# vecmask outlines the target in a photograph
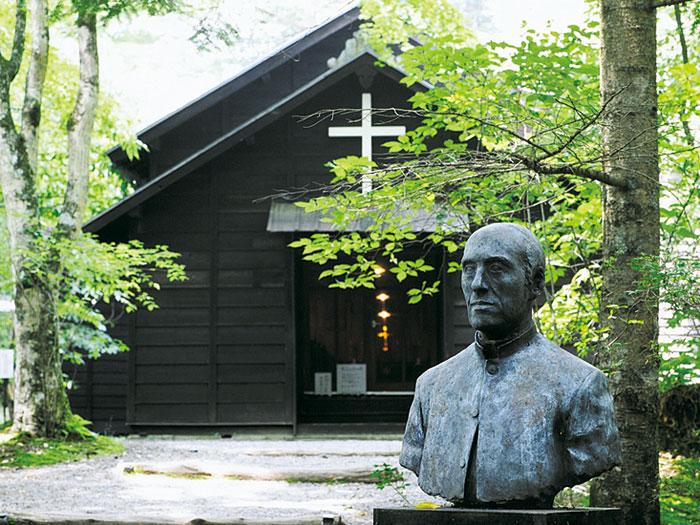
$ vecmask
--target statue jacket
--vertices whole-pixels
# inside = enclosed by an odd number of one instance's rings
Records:
[[[450,359],[428,370],[418,378],[403,441],[400,464],[416,473],[420,487],[427,493],[455,501],[464,500],[466,472],[476,485],[469,490],[482,503],[554,496],[562,487],[574,485],[602,473],[619,463],[619,440],[613,414],[613,402],[604,376],[599,370],[555,345],[534,331],[532,336],[516,345],[511,351],[489,359],[474,343]],[[471,448],[477,433],[476,450],[471,455],[476,465],[469,466]]]

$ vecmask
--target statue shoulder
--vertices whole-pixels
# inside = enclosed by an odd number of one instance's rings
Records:
[[[563,349],[539,333],[537,342],[545,352],[544,352],[562,374],[566,374],[572,381],[582,381],[590,376],[604,375],[599,369],[577,356]]]
[[[427,370],[419,376],[416,382],[416,390],[418,390],[420,385],[427,386],[436,382],[444,382],[445,379],[464,370],[464,368],[469,366],[470,360],[477,358],[473,343],[448,359],[434,366]]]

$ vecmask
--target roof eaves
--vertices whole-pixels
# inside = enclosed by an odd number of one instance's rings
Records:
[[[151,141],[179,124],[194,112],[200,112],[261,77],[276,67],[322,40],[329,35],[356,21],[359,17],[359,10],[358,6],[352,6],[338,16],[308,30],[300,36],[296,35],[274,51],[230,78],[222,82],[198,97],[166,115],[138,132],[138,138],[144,142]],[[123,162],[128,158],[118,144],[106,153],[114,163]]]

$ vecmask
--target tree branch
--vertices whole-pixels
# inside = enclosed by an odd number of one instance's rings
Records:
[[[684,64],[688,64],[689,60],[688,49],[681,17],[681,9],[679,5],[675,5],[674,8],[674,13],[681,50],[681,56]],[[689,146],[693,147],[695,142],[693,135],[688,122],[684,119],[685,111],[685,105],[682,105],[680,118],[686,140]]]
[[[670,6],[674,6],[684,4],[694,0],[660,0],[658,1],[657,1],[652,4],[652,8],[658,8]]]
[[[80,60],[80,78],[76,101],[67,125],[68,137],[68,178],[62,211],[58,220],[58,229],[71,237],[79,232],[87,199],[91,136],[93,130],[99,93],[99,70],[96,19],[96,13],[79,13],[77,23]]]
[[[49,34],[48,25],[48,6],[46,0],[32,0],[31,11],[32,15],[31,24],[32,31],[31,52],[29,59],[29,64],[25,87],[24,101],[22,111],[21,133],[24,139],[31,168],[36,175],[38,148],[38,131],[41,118],[41,110],[44,86],[48,61]]]
[[[518,155],[512,156],[529,169],[541,175],[572,175],[578,177],[603,183],[612,186],[620,188],[629,188],[625,182],[612,177],[608,174],[604,172],[570,164],[546,164],[541,162],[537,159],[531,159]]]
[[[6,82],[10,83],[16,76],[19,70],[24,49],[24,43],[26,24],[27,9],[25,0],[17,0],[16,5],[15,20],[15,24],[12,49],[9,59],[5,58],[0,53],[0,72],[5,78]]]

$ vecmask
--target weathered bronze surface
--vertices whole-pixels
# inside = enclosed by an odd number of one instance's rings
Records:
[[[620,459],[619,437],[613,414],[613,401],[604,375],[593,366],[560,348],[537,332],[532,319],[532,305],[544,289],[544,254],[539,242],[528,229],[513,224],[499,223],[480,228],[467,240],[462,261],[462,285],[470,324],[477,330],[475,342],[452,358],[430,369],[418,378],[399,463],[417,474],[420,487],[428,494],[440,496],[465,507],[550,508],[554,495],[564,487],[580,483],[600,474],[618,464]]]

